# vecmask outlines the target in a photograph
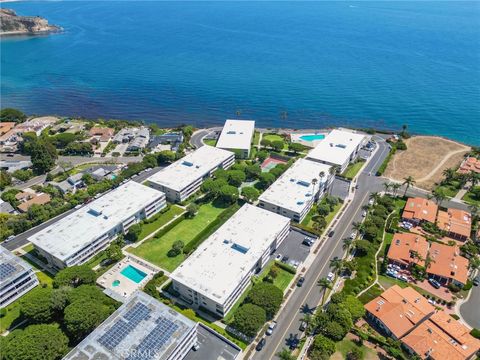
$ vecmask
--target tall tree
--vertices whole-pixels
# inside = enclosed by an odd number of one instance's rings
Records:
[[[405,189],[404,196],[405,197],[410,186],[413,186],[416,182],[412,176],[406,176],[408,177],[404,178],[403,185],[405,185]]]
[[[330,281],[329,280],[325,278],[322,278],[317,281],[317,285],[323,290],[322,299],[322,303],[321,303],[323,306],[325,299],[325,297],[327,289],[332,289],[332,285]]]

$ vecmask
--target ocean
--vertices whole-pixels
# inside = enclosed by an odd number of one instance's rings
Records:
[[[198,126],[219,125],[227,118],[255,119],[260,127],[319,128],[330,126],[374,127],[399,130],[404,123],[412,133],[440,135],[471,144],[480,144],[480,2],[440,1],[398,1],[238,2],[92,1],[28,2],[3,3],[2,7],[15,9],[19,15],[39,15],[64,28],[63,33],[46,36],[5,38],[0,41],[1,59],[1,107],[16,107],[30,114],[42,114],[142,120],[166,127],[183,123],[192,123]]]

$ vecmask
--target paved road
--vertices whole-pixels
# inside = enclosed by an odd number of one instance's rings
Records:
[[[199,130],[192,134],[190,141],[190,143],[193,147],[198,148],[204,145],[202,141],[203,138],[210,133],[210,130],[208,129],[201,129],[203,130]]]
[[[266,345],[262,351],[254,354],[253,359],[264,360],[275,358],[277,353],[284,347],[288,346],[292,337],[302,337],[299,328],[300,322],[304,314],[314,312],[322,297],[322,292],[316,284],[318,279],[327,276],[330,271],[329,262],[334,256],[343,257],[344,252],[342,239],[348,236],[351,232],[353,222],[361,220],[362,205],[368,203],[369,193],[382,190],[383,179],[368,175],[375,172],[389,152],[388,144],[379,141],[379,149],[359,176],[357,182],[359,187],[352,202],[335,228],[335,233],[333,237],[328,239],[306,273],[304,284],[301,288],[297,288],[279,315],[277,328],[272,335],[268,337]]]
[[[18,235],[12,240],[7,243],[2,243],[2,247],[3,246],[11,251],[24,246],[28,243],[27,239],[31,236],[72,213],[76,209],[70,209],[64,213],[41,224],[34,228],[30,229],[23,233]],[[143,173],[132,179],[139,183],[144,182],[147,178],[160,170],[165,167],[157,167]]]
[[[463,319],[472,327],[479,329],[480,327],[480,312],[479,308],[480,304],[480,286],[473,286],[471,292],[470,296],[467,302],[463,303],[460,307],[460,313]],[[480,276],[480,273],[477,273],[477,276]]]

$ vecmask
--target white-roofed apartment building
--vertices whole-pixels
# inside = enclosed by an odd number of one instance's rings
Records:
[[[348,130],[344,130],[334,129],[313,149],[307,154],[307,159],[325,164],[339,167],[339,173],[343,172],[351,162],[355,160],[361,147],[365,144],[368,138],[364,135]]]
[[[218,148],[229,150],[234,152],[238,158],[249,158],[252,140],[254,135],[255,121],[247,120],[226,120],[224,126],[216,144],[217,149]]]
[[[225,316],[248,286],[253,275],[259,272],[268,261],[269,257],[288,235],[290,228],[290,220],[285,217],[251,205],[245,204],[225,223],[205,241],[200,245],[198,249],[185,260],[171,275],[174,290],[178,292],[183,300],[187,302],[193,309],[202,307],[220,316]]]
[[[182,202],[199,190],[204,180],[208,178],[218,169],[228,169],[235,161],[235,154],[229,151],[206,145],[180,159],[148,178],[147,181],[150,186],[165,193],[168,200],[172,202]]]
[[[82,264],[99,252],[103,250],[121,233],[126,233],[131,226],[145,218],[153,216],[166,206],[165,194],[161,192],[135,182],[131,181],[111,191],[35,234],[28,239],[42,256],[46,258],[49,264],[59,268]]]
[[[19,298],[38,285],[39,282],[31,266],[25,261],[1,246],[0,247],[0,308],[3,308]]]
[[[259,198],[259,202],[258,206],[265,209],[285,216],[299,223],[304,219],[312,207],[315,201],[322,197],[325,191],[331,183],[334,177],[330,172],[331,166],[303,159],[299,159],[278,178]]]

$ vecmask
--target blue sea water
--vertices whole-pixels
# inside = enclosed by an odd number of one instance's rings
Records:
[[[480,145],[480,2],[419,1],[247,2],[66,1],[62,2],[29,2],[7,3],[1,6],[15,9],[20,15],[40,15],[65,29],[64,33],[47,36],[6,38],[1,40],[1,106],[18,107],[29,113],[146,120],[165,126],[187,122],[202,126],[222,123],[225,118],[251,118],[264,127],[316,128],[335,125],[397,129],[407,123],[412,132],[441,135],[472,144]]]

